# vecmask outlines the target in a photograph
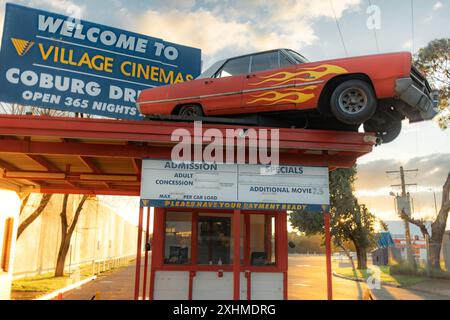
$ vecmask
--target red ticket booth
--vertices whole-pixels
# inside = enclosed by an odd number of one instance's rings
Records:
[[[192,209],[186,210],[175,208],[156,208],[154,218],[153,243],[150,278],[150,299],[208,299],[212,300],[251,299],[287,299],[287,211],[255,211]]]

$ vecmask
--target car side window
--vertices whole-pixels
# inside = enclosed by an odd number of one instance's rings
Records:
[[[258,72],[272,69],[279,68],[278,51],[271,51],[273,52],[268,52],[252,56],[251,71],[252,72]]]
[[[218,73],[217,72],[216,78],[220,78],[239,75],[241,74],[245,74],[249,72],[249,69],[250,57],[248,56],[244,57],[243,57],[230,60],[227,62],[225,64]]]
[[[280,57],[280,67],[284,67],[293,65],[293,63],[289,60],[287,56],[281,52],[279,53]]]

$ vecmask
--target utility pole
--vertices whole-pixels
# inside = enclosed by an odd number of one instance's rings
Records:
[[[402,210],[402,213],[409,215],[411,215],[409,193],[406,192],[406,186],[417,185],[415,184],[407,184],[405,180],[405,172],[417,172],[419,169],[404,170],[403,166],[401,166],[399,171],[386,171],[387,174],[392,173],[400,173],[400,177],[401,183],[400,185],[391,185],[391,187],[401,187],[402,192],[401,195],[401,200],[406,203],[406,210],[398,205],[399,200],[400,196],[396,196],[397,204],[397,210]],[[415,269],[416,265],[412,250],[409,222],[405,218],[404,221],[406,248],[407,260]]]

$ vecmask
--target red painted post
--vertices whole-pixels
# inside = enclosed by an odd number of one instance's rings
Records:
[[[150,269],[151,270],[149,292],[149,299],[152,300],[154,299],[155,279],[156,271],[161,269],[163,263],[164,249],[164,245],[165,215],[165,208],[154,208],[153,224],[152,243],[152,251]]]
[[[328,212],[324,212],[324,223],[325,235],[326,257],[326,264],[327,286],[327,299],[329,300],[333,300],[332,293],[332,280],[331,259],[331,245],[330,224],[330,213]]]
[[[240,300],[240,210],[234,210],[233,215],[233,223],[234,237],[233,242],[234,240],[233,271],[233,300]]]
[[[135,287],[134,300],[138,300],[139,296],[140,279],[141,259],[142,234],[143,216],[143,207],[140,207],[139,212],[139,220],[138,229],[136,255],[136,260],[135,281]]]
[[[142,295],[142,299],[145,300],[146,298],[147,279],[148,269],[148,257],[147,244],[149,240],[149,230],[150,212],[150,208],[146,207],[147,214],[146,229],[145,242],[144,246],[145,250],[144,263],[144,270]]]

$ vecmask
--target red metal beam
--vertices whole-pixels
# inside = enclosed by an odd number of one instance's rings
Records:
[[[26,156],[50,172],[62,172],[62,170],[58,168],[55,164],[51,163],[49,160],[44,157],[40,155],[26,154]]]
[[[62,181],[70,180],[75,181],[84,181],[107,182],[123,182],[127,183],[138,182],[137,176],[130,174],[106,174],[84,173],[76,173],[54,172],[32,171],[24,171],[20,170],[16,171],[11,170],[7,170],[4,175],[4,178],[23,179],[40,179]]]
[[[171,146],[164,147],[160,146],[150,147],[143,145],[139,146],[135,145],[116,145],[96,143],[64,142],[66,143],[56,142],[29,141],[4,139],[0,145],[0,152],[13,153],[22,153],[42,155],[62,155],[82,157],[104,157],[127,158],[137,158],[141,159],[146,158],[167,159],[171,159]],[[318,165],[338,167],[345,167],[352,166],[356,160],[356,156],[347,155],[343,156],[337,155],[294,154],[290,153],[280,153],[280,160],[281,164],[289,164]]]
[[[145,252],[144,259],[144,271],[143,269],[144,274],[143,278],[142,299],[146,301],[146,296],[147,290],[146,292],[147,284],[148,264],[148,255],[147,244],[149,240],[149,230],[150,212],[150,208],[146,206],[146,220],[145,239],[144,248]]]
[[[93,173],[100,174],[104,173],[103,172],[95,163],[93,159],[90,157],[80,156],[79,158],[82,163]],[[111,185],[106,182],[101,183],[108,189],[112,188],[111,187]]]
[[[132,164],[134,169],[136,173],[136,174],[140,175],[141,173],[142,160],[141,159],[133,158],[132,160]]]
[[[4,168],[4,169],[13,171],[17,170],[21,170],[18,167],[6,161],[0,159],[0,167]],[[40,186],[44,185],[44,183],[38,180],[32,179],[23,179],[28,181],[32,184],[35,185]],[[13,178],[12,180],[14,180]]]
[[[139,219],[138,228],[137,241],[136,256],[135,285],[134,300],[138,300],[139,298],[140,279],[141,261],[141,254],[142,236],[143,214],[143,207],[139,207]]]
[[[0,167],[4,168],[4,169],[13,171],[17,170],[21,170],[19,168],[12,164],[6,161],[0,159]]]
[[[154,143],[172,143],[171,138],[172,134],[176,129],[183,128],[191,135],[202,134],[205,130],[212,128],[220,130],[225,138],[227,129],[239,129],[243,126],[208,124],[202,124],[202,132],[194,132],[194,124],[190,122],[131,121],[96,119],[88,119],[53,117],[20,116],[12,115],[1,115],[0,120],[0,134],[6,135],[47,136],[70,138],[110,139],[124,141],[150,141]],[[310,148],[318,149],[341,148],[354,151],[370,151],[374,143],[372,134],[367,134],[352,132],[296,129],[281,128],[279,132],[280,147],[305,149]]]
[[[233,240],[234,245],[233,252],[233,300],[240,300],[240,232],[241,234],[240,225],[241,225],[240,221],[241,211],[239,210],[233,210],[233,235],[234,239]]]
[[[79,158],[83,163],[91,172],[96,173],[102,173],[102,172],[94,162],[92,158],[84,156],[80,156]]]
[[[330,223],[330,213],[325,211],[324,216],[324,223],[326,254],[326,266],[327,288],[327,299],[329,300],[333,300],[332,283],[332,278],[331,257],[331,244]]]

